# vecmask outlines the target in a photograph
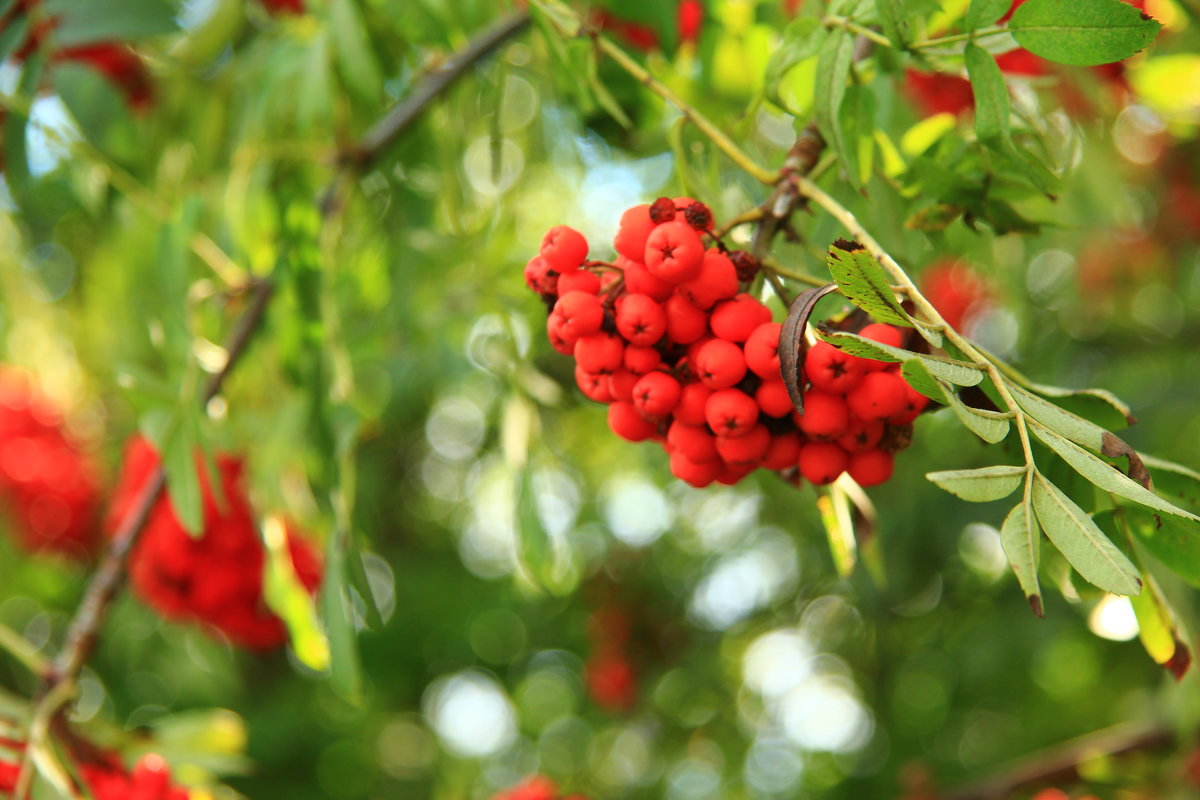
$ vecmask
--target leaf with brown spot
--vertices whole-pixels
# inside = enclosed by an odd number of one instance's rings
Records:
[[[1151,489],[1151,477],[1143,461],[1137,452],[1121,439],[1110,432],[1105,431],[1103,435],[1101,452],[1104,456],[1112,458],[1127,457],[1129,466],[1128,473],[1129,477],[1148,489]]]

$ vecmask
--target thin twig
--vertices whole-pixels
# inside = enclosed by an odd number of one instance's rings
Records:
[[[5,650],[35,675],[40,677],[46,674],[49,663],[27,639],[7,626],[0,624],[0,649]]]

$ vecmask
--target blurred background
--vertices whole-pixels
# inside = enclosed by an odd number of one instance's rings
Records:
[[[1095,591],[1046,554],[1046,619],[1032,616],[999,546],[1004,503],[965,504],[925,481],[925,472],[997,463],[949,412],[923,415],[890,483],[874,489],[879,567],[838,578],[810,488],[797,490],[764,471],[736,486],[694,490],[671,478],[661,449],[617,440],[544,337],[545,308],[520,277],[547,227],[571,224],[606,258],[622,211],[661,195],[698,197],[723,221],[764,201],[767,191],[583,39],[565,41],[542,14],[465,73],[360,174],[340,170],[339,154],[481,30],[524,4],[478,0],[127,0],[98,22],[65,0],[41,5],[64,20],[58,41],[21,52],[37,13],[0,2],[5,184],[0,197],[0,351],[55,403],[106,487],[117,480],[124,441],[164,412],[192,404],[199,381],[218,368],[249,277],[273,274],[280,284],[261,333],[222,397],[191,416],[205,448],[245,457],[255,509],[284,513],[324,545],[345,520],[365,575],[342,622],[323,617],[335,649],[332,676],[287,652],[246,653],[194,625],[171,624],[124,592],[109,617],[71,717],[87,735],[129,754],[156,749],[198,796],[485,799],[537,772],[588,798],[918,798],[1010,771],[1014,760],[1117,723],[1171,740],[1124,755],[1088,751],[1076,773],[1020,785],[1013,798],[1050,785],[1107,799],[1196,797],[1188,765],[1200,708],[1195,672],[1177,682],[1144,652],[1129,602]],[[1167,26],[1151,49],[1105,71],[1027,62],[1008,71],[1021,133],[1063,177],[1055,199],[991,178],[971,145],[970,94],[884,52],[862,62],[875,107],[862,192],[831,168],[820,177],[971,336],[1042,383],[1113,390],[1139,418],[1122,436],[1139,450],[1198,467],[1200,375],[1200,9],[1190,0],[1149,0],[1147,9]],[[761,163],[776,168],[811,115],[815,58],[785,59],[789,24],[830,11],[817,0],[610,1],[579,8],[683,97],[711,117]],[[20,543],[21,512],[11,507],[0,547],[0,621],[49,654],[58,646],[88,575],[88,562],[29,552]],[[821,251],[843,232],[816,209],[796,216],[803,242],[777,244],[781,263],[822,275]],[[0,656],[0,712],[16,715],[34,686],[27,672]],[[952,30],[967,2],[914,2],[930,31]],[[1195,629],[1196,594],[1179,577],[1157,576],[1185,624]],[[531,536],[543,546],[536,563],[516,557]],[[505,453],[516,437],[529,456],[520,468]]]

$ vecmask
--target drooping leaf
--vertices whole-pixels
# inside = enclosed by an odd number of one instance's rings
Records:
[[[1098,452],[1103,446],[1104,429],[1048,401],[1024,391],[1016,387],[1012,387],[1011,391],[1022,410],[1049,429],[1072,441]]]
[[[1151,575],[1143,571],[1142,576],[1144,592],[1130,599],[1138,622],[1139,638],[1144,648],[1154,661],[1171,671],[1176,680],[1181,680],[1190,668],[1192,657],[1190,649],[1186,643],[1188,637],[1180,628],[1178,618],[1167,599]]]
[[[1010,0],[972,0],[963,21],[963,27],[970,32],[985,26],[993,24],[1010,9],[1012,4]]]
[[[912,388],[929,398],[944,405],[949,403],[944,392],[936,379],[921,360],[914,358],[904,362],[901,368],[901,375]]]
[[[986,442],[994,444],[1000,442],[1009,434],[1010,426],[1009,416],[996,412],[966,406],[948,384],[943,386],[948,401],[955,414],[966,427]]]
[[[1158,560],[1193,586],[1200,588],[1200,530],[1194,525],[1176,517],[1156,515],[1139,508],[1122,508],[1117,511],[1126,516],[1130,529],[1135,533],[1138,541]]]
[[[1039,473],[1035,473],[1032,491],[1032,499],[1038,520],[1049,539],[1081,576],[1098,587],[1113,594],[1132,596],[1141,591],[1136,569],[1126,556],[1114,545],[1089,516],[1060,489]]]
[[[301,663],[315,671],[327,670],[330,662],[329,642],[320,627],[313,599],[300,581],[295,571],[285,526],[280,518],[272,516],[264,520],[262,536],[265,552],[263,583],[263,596],[268,606],[285,624],[294,653]]]
[[[848,171],[853,161],[848,151],[849,145],[840,124],[840,111],[847,87],[847,80],[851,69],[855,37],[843,28],[831,30],[819,49],[815,86],[814,105],[814,117],[822,135],[831,146]],[[856,184],[856,176],[848,172],[851,182]]]
[[[799,413],[803,413],[803,389],[805,382],[802,371],[804,334],[807,323],[820,299],[837,289],[836,284],[829,284],[823,287],[812,288],[800,293],[793,301],[789,309],[787,318],[781,327],[778,351],[781,367],[781,373],[793,405]]]
[[[1133,6],[1120,0],[1089,0],[1085,3],[1074,0],[1029,0],[1018,8],[1008,23],[1008,28],[1021,46],[1038,56],[1057,63],[1086,66],[1115,62],[1132,56],[1152,42],[1163,25]]]
[[[1034,613],[1039,617],[1043,616],[1043,609],[1038,578],[1038,567],[1040,556],[1040,541],[1041,533],[1035,513],[1030,503],[1024,497],[1007,515],[1001,527],[1001,545],[1027,598]]]
[[[328,637],[330,661],[331,684],[344,699],[355,704],[361,703],[363,688],[362,668],[359,654],[344,560],[346,551],[345,542],[350,532],[336,529],[329,539],[325,553],[325,569],[319,596],[321,623]]]
[[[817,336],[846,353],[860,357],[889,362],[905,362],[917,358],[932,376],[959,386],[976,386],[982,381],[984,373],[979,367],[969,362],[959,360],[921,354],[877,342],[855,334],[817,328]]]
[[[989,502],[1007,497],[1019,486],[1027,471],[1024,466],[1009,466],[1001,465],[967,470],[942,471],[927,473],[925,477],[946,491],[964,500],[971,502]]]
[[[1010,102],[1006,82],[994,57],[974,43],[968,43],[964,51],[964,57],[975,101],[975,113],[974,122],[976,134],[980,141],[995,149],[1002,149],[1010,140]]]
[[[1155,494],[1127,476],[1112,465],[1081,448],[1059,435],[1035,425],[1031,427],[1036,436],[1079,473],[1101,489],[1131,500],[1154,510],[1200,523],[1200,517],[1176,506]]]
[[[839,240],[828,247],[826,263],[842,294],[857,306],[870,314],[878,321],[909,327],[913,324],[892,291],[885,272],[873,256],[860,244]]]

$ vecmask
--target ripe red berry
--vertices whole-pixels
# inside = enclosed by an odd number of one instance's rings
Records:
[[[610,711],[625,711],[632,707],[636,699],[636,677],[631,665],[626,657],[619,653],[611,653],[597,656],[588,661],[585,669],[587,686],[594,701],[603,708]],[[554,800],[556,793],[547,796],[547,800]],[[533,795],[524,795],[533,800]]]
[[[579,291],[594,295],[599,293],[601,286],[601,280],[599,276],[585,269],[576,269],[561,274],[557,280],[556,292],[560,297],[572,291]]]
[[[833,440],[843,435],[848,428],[850,419],[846,400],[841,396],[813,389],[809,389],[803,393],[804,414],[796,414],[796,422],[801,431],[813,439],[824,440]]]
[[[727,486],[732,486],[737,484],[749,474],[756,469],[756,464],[752,463],[742,465],[728,464],[721,461],[722,466],[717,475],[716,481],[721,484]]]
[[[641,262],[626,262],[624,267],[625,287],[626,291],[631,294],[644,294],[659,302],[664,302],[673,295],[674,285],[655,276]]]
[[[846,452],[836,444],[829,442],[810,442],[801,447],[798,464],[801,475],[807,480],[815,485],[826,485],[833,482],[846,468],[849,458]]]
[[[575,378],[580,391],[588,398],[596,402],[607,404],[613,400],[608,381],[609,376],[592,374],[586,372],[577,366],[575,370]]]
[[[872,449],[850,455],[846,470],[852,479],[864,488],[884,483],[892,476],[894,463],[892,454],[879,450]]]
[[[704,246],[699,234],[684,221],[671,221],[658,226],[648,236],[644,262],[652,274],[661,279],[676,284],[692,279],[699,273],[704,255]]]
[[[674,415],[675,420],[690,426],[702,426],[706,424],[706,407],[708,399],[712,396],[712,390],[700,383],[685,383],[682,388],[679,403],[675,410]]]
[[[881,420],[866,421],[856,418],[852,418],[846,432],[838,440],[838,444],[849,453],[853,454],[875,448],[883,438],[885,431],[885,423]]]
[[[837,394],[845,394],[854,388],[866,373],[868,361],[850,355],[839,350],[826,342],[818,342],[806,353],[804,365],[804,375],[814,388]]]
[[[688,460],[698,464],[714,460],[719,456],[716,447],[716,439],[704,425],[699,426],[687,425],[676,419],[669,427],[667,435],[667,443],[672,450],[683,454]]]
[[[606,383],[611,399],[615,401],[633,402],[633,388],[641,377],[625,369],[620,369],[607,377]]]
[[[735,297],[738,291],[738,281],[736,271],[733,264],[727,256],[715,249],[710,249],[703,257],[700,270],[695,277],[680,284],[678,288],[679,293],[693,305],[703,310],[711,309],[718,301]]]
[[[716,437],[716,450],[726,464],[742,466],[747,465],[757,465],[766,454],[771,442],[771,437],[767,428],[759,422],[743,435],[735,437],[721,436]]]
[[[623,359],[625,369],[637,375],[643,375],[657,368],[661,362],[661,355],[658,350],[652,347],[643,347],[631,345],[625,348]]]
[[[722,339],[711,339],[700,348],[691,364],[699,380],[705,385],[715,390],[734,386],[742,380],[746,373],[746,362],[742,349],[733,343]]]
[[[540,255],[555,269],[560,273],[579,268],[587,256],[588,248],[586,240],[581,233],[565,225],[552,227],[545,235],[541,243]]]
[[[596,295],[580,291],[572,291],[559,297],[554,306],[553,313],[561,318],[561,333],[565,339],[577,341],[582,338],[599,332],[604,320],[604,309],[600,300]]]
[[[882,372],[869,372],[854,390],[847,395],[847,402],[854,415],[863,420],[885,419],[901,411],[905,406],[907,394],[905,390],[907,385],[897,373],[892,371]]]
[[[600,332],[578,339],[575,345],[574,355],[579,365],[584,371],[595,374],[610,374],[621,367],[623,358],[624,344],[620,337],[604,332]]]
[[[717,435],[734,437],[746,434],[757,423],[759,412],[758,404],[748,395],[737,389],[730,388],[716,391],[710,396],[705,406],[705,419],[709,426]]]
[[[565,355],[573,355],[575,340],[567,338],[563,331],[563,319],[560,315],[552,314],[547,317],[547,333],[548,339],[554,348],[559,352]]]
[[[765,322],[753,330],[745,344],[745,357],[748,368],[766,381],[781,379],[781,369],[778,348],[782,325],[774,322]]]
[[[652,419],[664,417],[672,412],[678,404],[681,394],[680,384],[675,378],[663,372],[651,372],[639,378],[633,388],[633,404],[646,419]]]
[[[673,295],[665,302],[665,310],[667,317],[667,333],[670,340],[678,344],[689,344],[698,340],[708,332],[708,325],[709,319],[707,314],[693,306],[682,297],[678,295]]]
[[[795,409],[787,390],[786,384],[781,380],[765,380],[755,392],[755,400],[764,414],[771,417],[784,417]]]
[[[633,345],[645,347],[651,346],[658,342],[667,328],[667,317],[661,305],[645,294],[627,294],[617,303],[616,321],[617,329],[626,340]]]
[[[653,437],[657,430],[654,424],[645,420],[631,402],[618,402],[610,403],[607,416],[610,429],[618,436],[632,442],[639,442]]]
[[[703,488],[709,485],[716,479],[723,466],[719,458],[715,458],[704,462],[694,462],[688,459],[681,451],[677,450],[670,454],[670,470],[674,476],[696,488]]]
[[[556,294],[559,272],[553,269],[547,261],[540,256],[535,256],[527,262],[524,272],[524,278],[527,285],[531,290],[540,294]]]
[[[614,239],[614,246],[618,253],[627,258],[640,262],[644,257],[647,238],[655,226],[655,222],[650,217],[650,207],[647,203],[630,208],[624,212],[620,220],[618,231]]]
[[[918,392],[905,382],[904,402],[900,411],[888,417],[888,424],[900,426],[911,424],[922,413],[929,403],[929,398]]]
[[[712,313],[711,325],[714,335],[733,342],[745,342],[760,325],[771,321],[771,311],[749,294],[741,294],[732,299],[724,301],[716,305]]]
[[[762,465],[765,469],[780,470],[797,466],[802,440],[800,434],[793,432],[788,432],[770,437],[771,441],[763,458]]]

